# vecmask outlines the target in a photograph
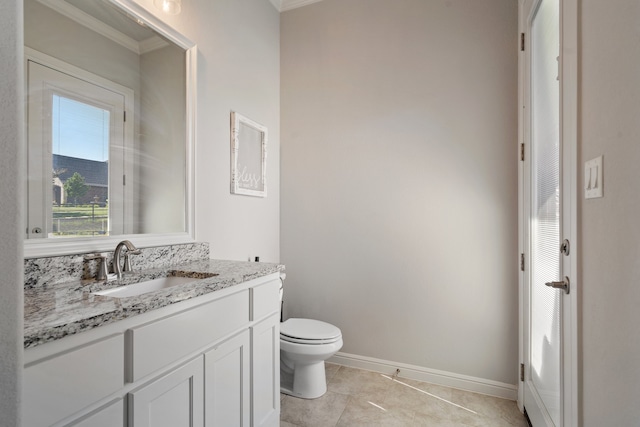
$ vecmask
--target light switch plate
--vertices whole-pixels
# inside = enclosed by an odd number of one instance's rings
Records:
[[[584,179],[585,191],[585,198],[587,199],[603,197],[603,155],[585,162],[585,175]]]

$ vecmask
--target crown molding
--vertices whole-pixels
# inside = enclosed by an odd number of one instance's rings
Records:
[[[139,54],[139,47],[137,42],[129,37],[107,25],[95,18],[80,10],[63,0],[38,0],[39,2],[76,22],[97,33],[134,52]]]
[[[97,19],[63,0],[37,0],[42,4],[54,10],[70,19],[103,36],[122,46],[139,55],[145,53],[164,47],[168,45],[163,39],[157,36],[138,42],[128,36]]]
[[[272,4],[276,9],[276,10],[281,11],[282,4],[282,0],[270,0],[270,1]]]
[[[160,49],[171,45],[163,39],[158,36],[153,36],[149,38],[144,40],[143,40],[138,43],[139,47],[139,54],[141,55],[159,49]]]
[[[314,3],[321,1],[322,0],[270,0],[271,2],[278,11],[282,12],[293,9],[305,6]]]

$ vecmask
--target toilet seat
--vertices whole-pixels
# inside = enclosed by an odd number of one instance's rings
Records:
[[[325,322],[309,319],[291,318],[280,324],[280,338],[285,341],[302,344],[315,345],[335,343],[342,338],[340,329],[335,326]]]

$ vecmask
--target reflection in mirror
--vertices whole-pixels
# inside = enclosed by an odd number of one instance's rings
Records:
[[[66,252],[55,249],[76,240],[83,244],[109,240],[109,236],[138,235],[192,235],[190,160],[193,131],[187,125],[191,120],[188,80],[192,44],[152,16],[126,0],[113,0],[119,7],[101,0],[24,0],[24,38],[26,54],[28,171],[25,256],[34,242],[46,244],[51,255]]]
[[[80,101],[54,93],[51,113],[52,165],[53,194],[52,207],[52,215],[46,215],[54,221],[49,229],[52,236],[106,234],[110,232],[108,203],[109,197],[109,149],[116,144],[111,141],[111,110]],[[91,205],[91,221],[81,220],[74,224],[73,212],[82,212],[82,208],[77,207],[82,203]],[[88,219],[88,210],[85,211],[83,217]]]

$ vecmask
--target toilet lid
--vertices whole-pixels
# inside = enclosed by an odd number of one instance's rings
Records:
[[[341,338],[341,330],[335,326],[325,322],[309,319],[291,318],[280,324],[280,334],[281,338],[287,341],[302,343],[309,343],[322,344],[335,342]]]

